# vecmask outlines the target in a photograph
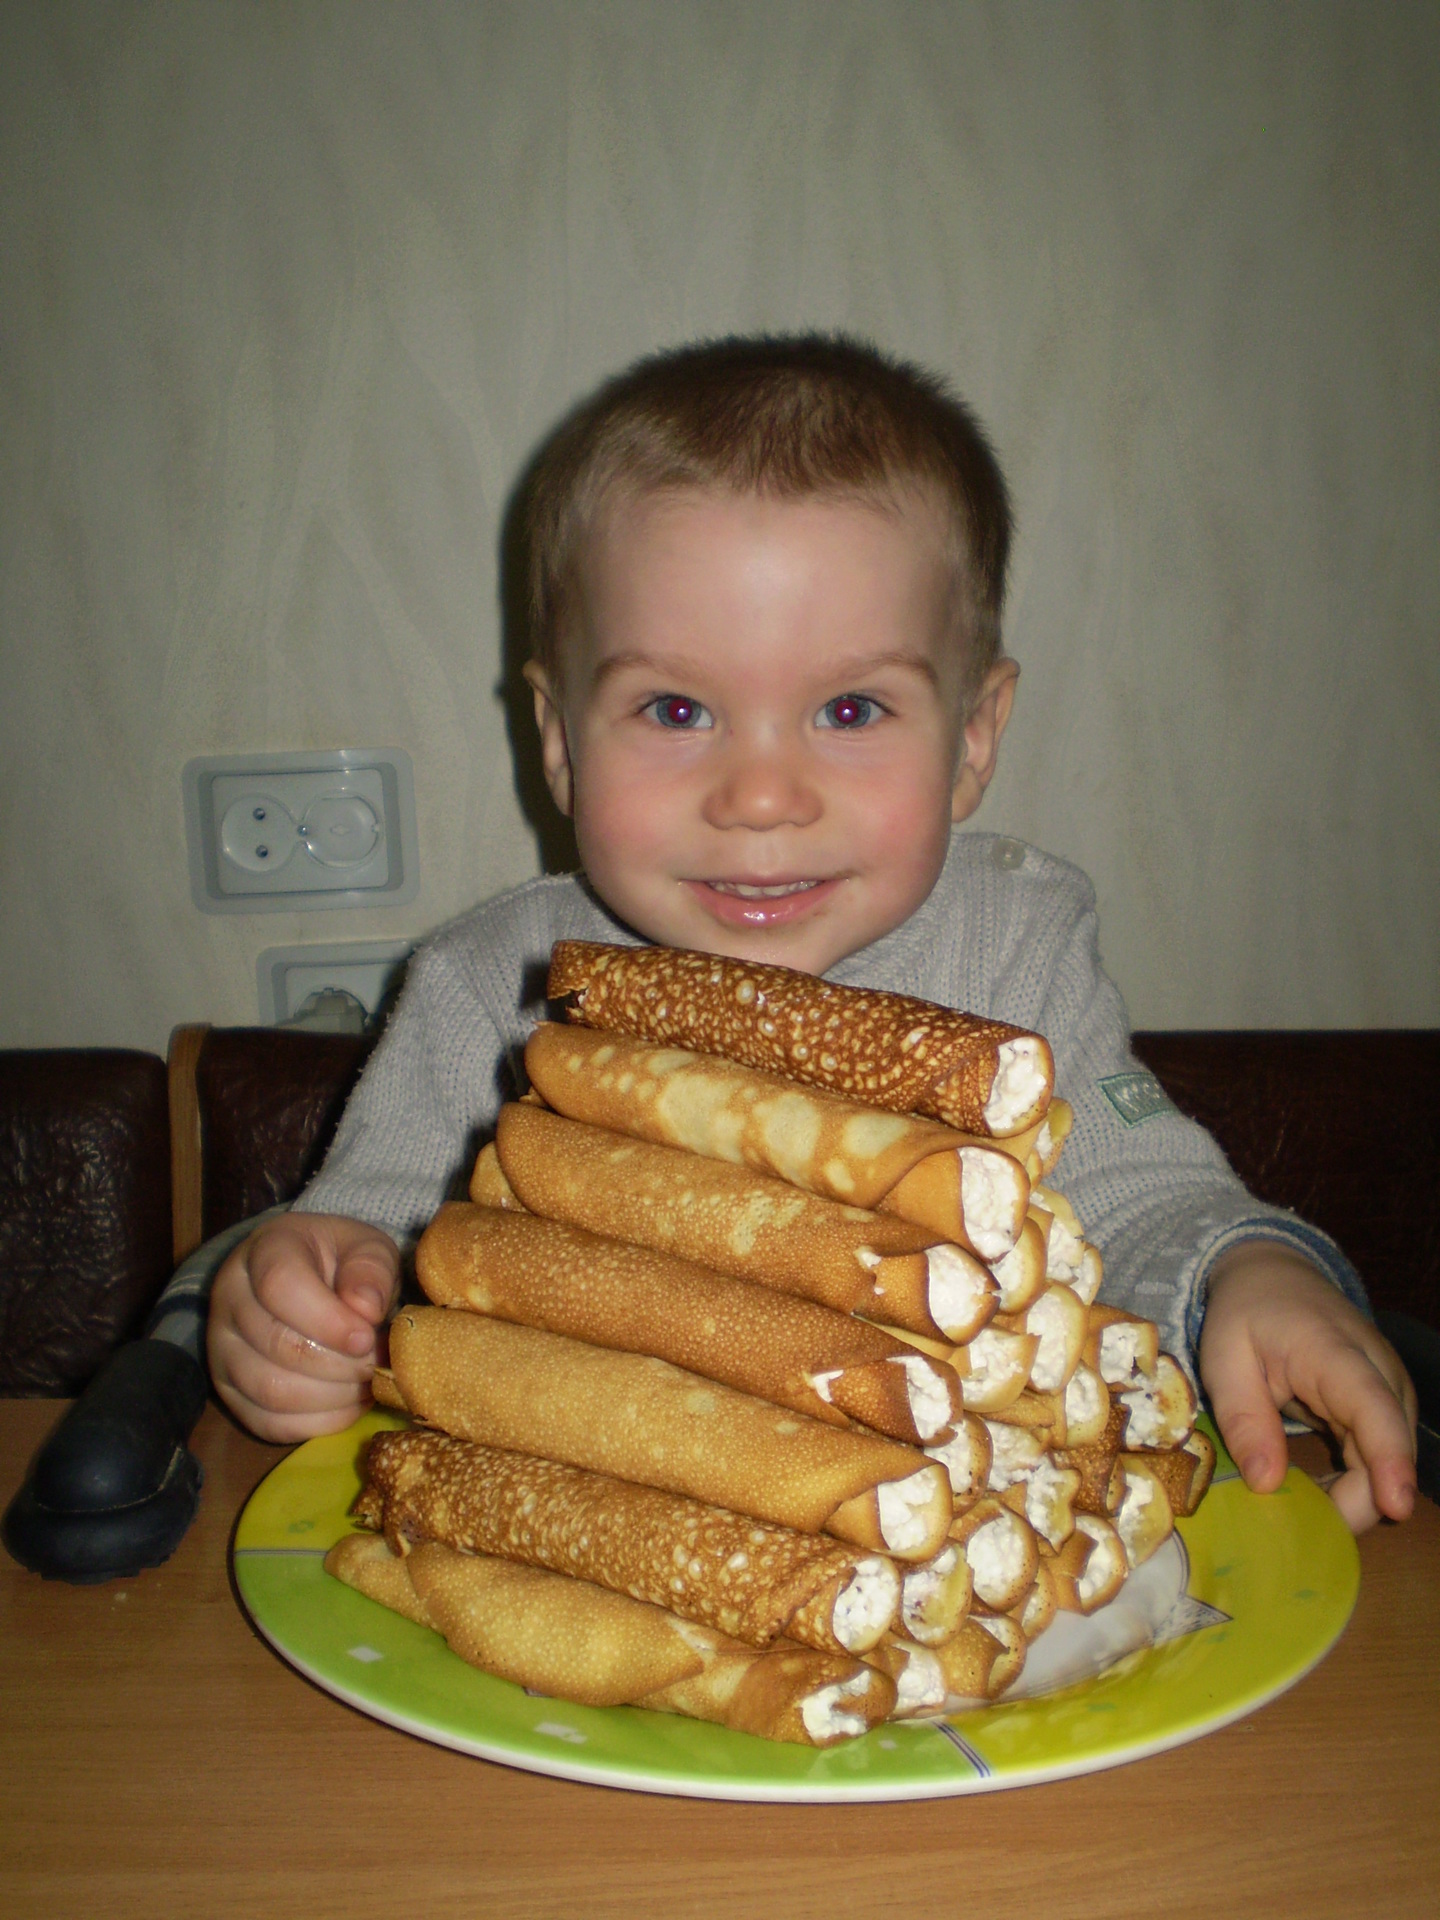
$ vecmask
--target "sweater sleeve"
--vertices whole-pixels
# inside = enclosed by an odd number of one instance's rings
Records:
[[[491,1130],[506,1092],[507,1047],[498,1027],[464,976],[453,950],[441,945],[420,951],[412,963],[403,994],[381,1039],[350,1099],[323,1167],[294,1205],[297,1211],[341,1214],[385,1229],[405,1248],[414,1243],[444,1200],[462,1194],[478,1147]]]
[[[1050,1040],[1056,1059],[1056,1091],[1072,1103],[1076,1120],[1054,1178],[1104,1259],[1104,1298],[1160,1324],[1162,1344],[1193,1368],[1205,1308],[1207,1276],[1220,1254],[1244,1239],[1265,1238],[1286,1244],[1305,1257],[1363,1311],[1368,1311],[1363,1285],[1343,1253],[1329,1238],[1287,1211],[1259,1202],[1243,1187],[1210,1134],[1175,1110],[1157,1081],[1130,1052],[1128,1024],[1119,992],[1101,967],[1093,887],[1072,868],[1072,883],[1052,897],[1051,963],[1031,1023]]]

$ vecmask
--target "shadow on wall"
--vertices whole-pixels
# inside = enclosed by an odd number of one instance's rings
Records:
[[[564,873],[578,870],[580,863],[571,822],[558,812],[545,782],[532,692],[522,673],[532,653],[528,582],[529,541],[527,530],[527,508],[535,471],[541,459],[569,423],[569,415],[543,441],[526,466],[509,499],[502,523],[500,550],[501,649],[502,675],[497,692],[504,708],[517,794],[525,819],[535,837],[543,873]]]

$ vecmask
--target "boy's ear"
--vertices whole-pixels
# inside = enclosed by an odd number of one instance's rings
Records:
[[[952,793],[952,822],[959,823],[971,816],[979,806],[997,764],[999,744],[1011,715],[1020,668],[1016,662],[1004,657],[989,671],[963,730],[961,763]]]
[[[522,670],[533,691],[536,721],[541,737],[543,771],[547,784],[559,811],[568,818],[573,811],[573,779],[563,717],[555,690],[546,671],[538,662],[529,661]]]

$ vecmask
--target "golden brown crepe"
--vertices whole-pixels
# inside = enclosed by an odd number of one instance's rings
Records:
[[[550,1107],[572,1119],[774,1175],[796,1187],[848,1205],[897,1212],[984,1260],[998,1259],[1012,1247],[1024,1224],[1030,1186],[1022,1165],[1002,1150],[926,1119],[891,1113],[710,1056],[551,1023],[534,1029],[524,1059],[532,1084]]]
[[[668,1253],[637,1247],[540,1217],[451,1202],[439,1212],[416,1248],[416,1273],[428,1297],[438,1305],[466,1308],[598,1345],[649,1355],[837,1426],[854,1419],[911,1445],[945,1441],[963,1411],[960,1382],[951,1366],[916,1353],[878,1328],[814,1302],[717,1273]]]
[[[548,990],[551,999],[574,996],[573,1017],[594,1028],[700,1051],[833,1090],[873,1106],[931,1115],[969,1133],[1013,1135],[1043,1119],[1053,1085],[1053,1060],[1046,1042],[1020,1028],[900,995],[839,986],[783,967],[664,948],[627,948],[564,940],[553,948]]]
[[[827,1652],[860,1653],[877,1643],[894,1619],[901,1602],[900,1578],[888,1558],[864,1555],[825,1536],[798,1533],[649,1487],[420,1429],[378,1433],[366,1451],[363,1491],[354,1511],[402,1553],[423,1540],[545,1567],[660,1606],[756,1647],[783,1636]]]
[[[326,1557],[326,1570],[353,1588],[442,1633],[452,1650],[469,1663],[539,1693],[591,1706],[631,1704],[690,1715],[768,1738],[824,1747],[858,1735],[886,1716],[896,1696],[889,1677],[853,1656],[824,1653],[783,1643],[761,1652],[653,1606],[560,1574],[426,1542],[401,1559],[375,1535],[355,1534],[339,1542]]]
[[[1145,1452],[1143,1456],[1146,1464],[1163,1485],[1169,1505],[1177,1517],[1187,1517],[1195,1512],[1213,1477],[1217,1458],[1214,1444],[1202,1430],[1196,1428],[1179,1447],[1168,1451]]]
[[[483,1148],[477,1158],[469,1184],[470,1200],[477,1205],[509,1211],[526,1212],[524,1204],[515,1193],[504,1173],[495,1143],[491,1142]]]
[[[919,1332],[961,1343],[979,1331],[996,1308],[997,1286],[974,1256],[944,1243],[935,1231],[898,1218],[821,1198],[760,1171],[576,1121],[532,1104],[512,1103],[501,1111],[495,1145],[508,1182],[532,1212],[620,1240],[674,1254],[712,1269]],[[486,1205],[492,1188],[487,1171],[480,1187],[472,1182],[471,1198]]]
[[[403,1308],[390,1327],[390,1360],[394,1386],[407,1410],[451,1434],[648,1484],[810,1533],[826,1531],[863,1547],[921,1561],[940,1549],[953,1508],[944,1469],[905,1445],[859,1430],[841,1430],[735,1391],[659,1360],[607,1349],[458,1309]]]

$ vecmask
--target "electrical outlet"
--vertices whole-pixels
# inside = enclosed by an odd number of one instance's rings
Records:
[[[265,1024],[278,1024],[294,1018],[316,994],[336,990],[352,995],[370,1016],[374,1016],[386,1000],[413,949],[413,940],[338,943],[334,945],[299,945],[268,948],[258,956],[256,971],[260,1017]]]
[[[183,775],[192,898],[203,911],[216,913],[398,904],[413,898],[419,885],[411,763],[404,751],[347,749],[328,753],[210,757],[189,761]]]

